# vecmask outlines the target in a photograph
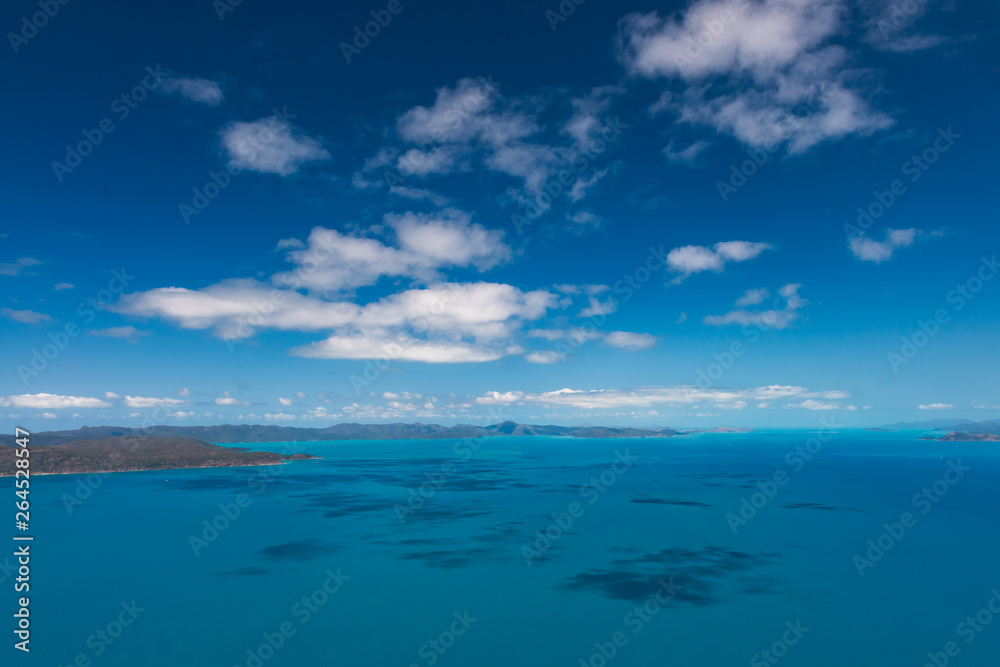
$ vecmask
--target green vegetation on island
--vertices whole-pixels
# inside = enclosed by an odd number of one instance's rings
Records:
[[[319,458],[305,454],[288,455],[270,452],[261,452],[210,444],[191,438],[136,436],[117,436],[80,440],[49,445],[39,445],[32,434],[30,450],[30,471],[32,475],[139,471],[196,468],[273,465],[292,460]],[[15,448],[10,446],[0,447],[0,476],[11,476],[15,474]]]

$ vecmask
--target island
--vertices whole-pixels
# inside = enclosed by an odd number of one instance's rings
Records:
[[[299,453],[290,455],[214,445],[196,439],[148,436],[113,436],[103,438],[78,440],[59,444],[30,446],[30,474],[36,475],[126,472],[177,469],[276,465],[295,460],[316,459],[320,457]],[[15,472],[15,447],[0,447],[0,476],[13,476]]]
[[[669,437],[683,434],[673,429],[589,426],[528,425],[508,421],[487,426],[464,425],[446,426],[434,424],[338,424],[324,428],[308,428],[255,425],[180,426],[154,425],[147,428],[135,428],[111,426],[83,427],[74,430],[31,433],[31,473],[35,475],[121,472],[197,468],[275,465],[289,461],[320,458],[301,453],[289,455],[222,445],[236,443],[274,443],[277,449],[282,443],[357,440],[454,439],[511,436],[549,436],[587,438],[604,438]],[[0,476],[12,476],[15,471],[15,437],[3,434],[0,438]]]
[[[678,431],[668,428],[643,428],[621,427],[532,425],[507,421],[487,426],[464,424],[445,426],[437,424],[407,423],[374,424],[342,423],[323,428],[312,428],[260,425],[173,426],[156,424],[145,428],[134,428],[113,426],[83,427],[73,430],[32,433],[32,443],[36,445],[53,445],[85,440],[124,436],[190,438],[215,444],[360,440],[451,439],[508,436],[555,436],[597,438],[669,437],[682,434]],[[14,445],[14,435],[0,435],[0,445]]]
[[[955,431],[936,439],[940,441],[1000,441],[1000,434],[990,433],[974,434],[961,431]]]

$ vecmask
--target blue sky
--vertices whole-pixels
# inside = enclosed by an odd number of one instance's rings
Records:
[[[107,423],[272,423],[319,426],[341,421],[526,422],[700,426],[817,426],[823,418],[858,426],[946,416],[986,419],[1000,416],[996,343],[1000,294],[996,192],[996,107],[1000,92],[996,5],[984,2],[708,1],[685,3],[326,3],[180,2],[159,9],[131,3],[19,2],[6,6],[3,201],[0,255],[3,351],[0,420],[41,430]]]

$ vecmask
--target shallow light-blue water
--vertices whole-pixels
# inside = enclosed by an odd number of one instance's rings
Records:
[[[841,431],[824,443],[813,439],[811,459],[793,453],[817,434],[804,431],[760,431],[657,439],[496,438],[476,441],[428,440],[300,443],[295,448],[325,458],[273,467],[47,477],[33,479],[32,654],[16,653],[9,630],[4,664],[126,666],[229,665],[476,666],[678,665],[690,667],[744,665],[920,667],[934,659],[965,667],[1000,665],[1000,621],[987,607],[1000,583],[1000,443],[919,442],[915,433]],[[890,549],[868,565],[857,562],[879,538]],[[760,506],[744,523],[736,522],[743,498]],[[10,571],[0,570],[1,585],[13,607]],[[426,500],[400,511],[420,485]],[[286,443],[250,446],[281,452]]]

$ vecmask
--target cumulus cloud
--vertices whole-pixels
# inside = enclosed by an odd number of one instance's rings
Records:
[[[223,102],[224,96],[222,89],[218,83],[209,79],[190,77],[169,76],[160,83],[160,90],[165,94],[179,96],[193,102],[203,103],[210,106],[217,106]]]
[[[609,298],[603,301],[599,300],[596,296],[592,295],[588,297],[588,306],[582,309],[578,316],[584,318],[599,317],[611,314],[616,311],[618,304],[613,298]]]
[[[741,262],[755,258],[766,250],[773,249],[771,244],[759,242],[735,241],[719,242],[712,247],[692,245],[684,246],[672,249],[667,256],[667,264],[670,270],[679,274],[672,282],[676,285],[691,274],[706,271],[722,272],[727,262]]]
[[[649,348],[656,344],[657,338],[653,335],[642,333],[635,333],[623,331],[610,332],[604,339],[605,344],[615,348],[636,350]]]
[[[232,405],[245,406],[252,404],[250,403],[231,396],[231,392],[225,391],[223,396],[215,399],[215,404],[219,405],[234,406]]]
[[[527,204],[541,194],[546,183],[573,163],[584,151],[592,151],[595,138],[608,129],[607,113],[613,101],[624,90],[616,86],[599,86],[577,96],[555,95],[544,99],[539,96],[506,97],[500,93],[499,85],[489,80],[465,78],[437,90],[432,104],[412,107],[399,115],[384,147],[366,161],[351,180],[358,189],[371,190],[385,187],[391,180],[386,173],[424,178],[471,171],[479,167],[512,177],[523,185],[520,191],[509,190],[507,197],[520,204]],[[606,169],[576,169],[558,187],[572,201],[582,200],[588,189],[608,173]],[[557,136],[546,135],[546,125],[539,118],[557,99],[573,110],[569,118],[562,117]]]
[[[546,351],[535,351],[530,353],[525,356],[526,361],[537,364],[552,364],[560,361],[563,357],[559,352],[552,350],[548,350]]]
[[[856,258],[862,261],[871,261],[877,263],[890,260],[896,249],[911,246],[917,237],[917,230],[913,228],[906,229],[887,229],[883,241],[876,241],[865,236],[863,234],[850,239],[849,244],[850,250]]]
[[[431,363],[463,363],[492,361],[503,357],[505,353],[502,348],[474,344],[457,341],[436,341],[416,339],[405,337],[375,337],[370,334],[348,334],[331,336],[325,340],[294,348],[289,353],[295,356],[322,359],[372,359],[387,358],[391,360],[412,361]]]
[[[566,216],[566,219],[574,225],[568,229],[576,233],[582,233],[599,228],[603,222],[602,218],[591,211],[587,210],[581,210]]]
[[[490,230],[472,221],[468,213],[455,209],[446,209],[432,214],[412,213],[390,214],[385,217],[385,224],[395,232],[397,247],[377,239],[346,235],[336,230],[314,227],[305,244],[284,242],[284,246],[294,248],[287,253],[287,260],[297,268],[275,275],[273,281],[278,285],[321,292],[341,291],[374,284],[383,276],[402,276],[426,281],[437,277],[439,269],[446,267],[474,267],[482,272],[508,260],[511,255],[510,249],[503,241],[504,231]]]
[[[711,128],[756,148],[787,144],[789,153],[800,153],[821,142],[856,134],[869,134],[892,124],[890,117],[871,109],[864,93],[849,74],[850,53],[838,43],[849,11],[842,0],[696,0],[684,11],[663,19],[658,13],[630,13],[619,22],[618,57],[632,76],[660,80],[668,91],[655,108],[672,110],[683,123]],[[720,26],[713,35],[706,26]]]
[[[46,314],[26,309],[24,310],[16,310],[5,307],[0,308],[0,317],[13,320],[19,322],[29,324],[46,324],[51,322],[52,318]]]
[[[761,288],[759,289],[750,289],[745,292],[743,296],[736,301],[736,305],[740,307],[744,307],[752,305],[757,305],[763,302],[770,294],[766,288]]]
[[[801,284],[786,284],[778,290],[779,296],[775,298],[770,309],[753,311],[742,308],[728,312],[724,315],[718,316],[706,316],[703,320],[705,324],[716,326],[722,326],[734,324],[745,325],[753,325],[763,329],[773,328],[778,329],[784,329],[797,320],[799,315],[796,311],[809,303],[798,294]],[[761,303],[768,297],[766,288],[765,290],[750,290],[737,300],[736,305],[741,306]]]
[[[298,171],[303,164],[330,159],[330,154],[323,148],[320,140],[309,136],[278,114],[251,122],[232,122],[221,131],[222,144],[232,166],[253,171],[288,176]]]
[[[918,406],[918,409],[923,410],[952,410],[956,408],[953,404],[945,403],[932,403],[930,404],[922,404]]]
[[[483,404],[511,402],[516,401],[548,407],[570,407],[590,410],[599,409],[636,408],[663,405],[670,407],[691,407],[707,401],[722,409],[743,409],[749,400],[755,402],[800,399],[815,393],[804,387],[775,385],[744,389],[702,388],[690,385],[644,387],[627,390],[601,389],[595,390],[580,390],[567,388],[541,393],[529,393],[517,391],[501,392],[491,391],[477,398],[475,402]],[[802,407],[802,401],[798,401],[792,407]]]
[[[786,405],[785,408],[798,408],[812,410],[833,410],[840,409],[840,405],[836,403],[819,401],[812,399],[808,399],[799,403]]]
[[[393,358],[390,350],[397,350],[400,359],[489,361],[504,355],[507,349],[497,342],[509,337],[526,321],[541,318],[556,302],[555,295],[543,290],[524,292],[510,285],[493,283],[438,283],[423,289],[407,290],[361,306],[347,301],[331,302],[289,290],[278,290],[253,280],[233,280],[198,290],[179,288],[161,288],[122,297],[116,306],[120,312],[147,317],[162,317],[189,329],[215,329],[216,335],[228,341],[250,337],[263,328],[304,331],[332,330],[336,333],[325,341],[295,348],[293,355],[319,358]],[[495,344],[488,346],[459,344],[464,337]]]
[[[505,405],[509,405],[521,399],[525,394],[519,391],[505,392],[492,391],[475,398],[476,403],[482,405],[498,404]]]
[[[281,405],[287,406],[291,406],[292,404],[292,400],[288,398],[282,397],[278,397],[278,400]]]
[[[111,407],[111,403],[97,398],[66,395],[60,395],[45,393],[16,395],[9,396],[4,399],[0,398],[0,406],[7,406],[42,409],[81,408],[104,408]]]
[[[175,406],[182,405],[186,402],[182,400],[170,398],[157,398],[133,396],[125,395],[123,402],[127,407],[134,408],[146,408],[166,406]]]
[[[418,400],[422,398],[422,395],[418,393],[405,392],[390,392],[383,392],[382,397],[388,400],[396,400],[400,399],[409,400]]]

